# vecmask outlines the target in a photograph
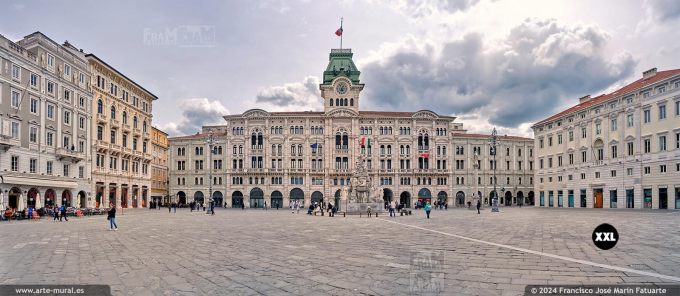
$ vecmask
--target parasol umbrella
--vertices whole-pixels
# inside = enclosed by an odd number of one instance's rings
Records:
[[[36,198],[35,205],[35,209],[40,209],[42,207],[41,202],[40,193],[38,192],[35,197]]]
[[[23,198],[23,194],[20,194],[18,199],[18,203],[17,210],[22,211],[24,208]]]

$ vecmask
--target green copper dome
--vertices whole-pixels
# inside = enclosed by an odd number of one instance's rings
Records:
[[[329,56],[329,62],[327,67],[323,74],[323,84],[329,85],[335,78],[342,76],[349,78],[353,84],[360,84],[359,78],[360,72],[355,65],[352,59],[353,54],[350,49],[331,49],[331,52]]]

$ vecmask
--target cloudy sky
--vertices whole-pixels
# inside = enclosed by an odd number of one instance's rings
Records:
[[[341,16],[345,19],[343,47],[352,48],[365,87],[360,109],[407,111],[429,109],[441,114],[458,116],[470,131],[487,133],[495,125],[504,133],[530,136],[532,123],[573,104],[583,95],[597,95],[638,79],[643,71],[656,66],[661,70],[680,68],[680,0],[628,1],[399,0],[281,1],[58,1],[9,0],[2,3],[0,33],[13,40],[38,30],[59,42],[66,40],[85,51],[94,53],[158,96],[159,100],[154,103],[154,124],[173,135],[194,134],[204,124],[222,123],[221,115],[239,113],[255,107],[272,111],[289,110],[320,110],[322,105],[318,89],[319,79],[326,65],[330,49],[339,47],[339,38],[334,35]]]

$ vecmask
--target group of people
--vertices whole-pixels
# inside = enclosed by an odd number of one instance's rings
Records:
[[[309,205],[307,215],[312,215],[315,210],[322,212],[326,211],[330,217],[334,217],[335,213],[337,213],[337,207],[333,204],[330,202],[326,203],[322,202],[316,202],[316,201]],[[294,201],[298,203],[300,202],[296,201]]]
[[[419,200],[414,203],[415,208],[418,209],[423,208],[428,204],[435,209],[446,210],[448,209],[448,203],[444,200],[438,200],[434,202],[434,205],[430,204],[430,202],[425,200],[421,201],[422,200]]]

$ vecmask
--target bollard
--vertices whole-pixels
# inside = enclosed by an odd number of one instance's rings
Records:
[[[346,212],[343,212],[343,217],[346,217]]]
[[[400,213],[400,216],[403,216],[404,214],[404,213],[402,210]]]

